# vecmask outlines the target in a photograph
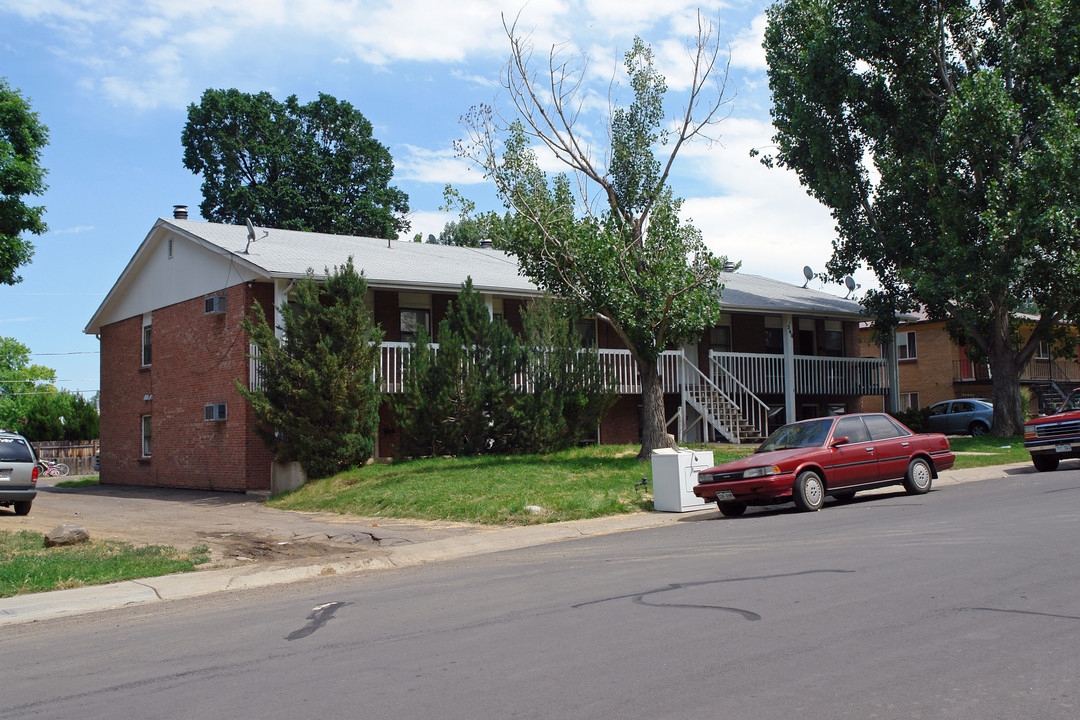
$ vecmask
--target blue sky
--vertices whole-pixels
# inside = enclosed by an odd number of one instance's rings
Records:
[[[412,233],[437,234],[451,217],[439,211],[444,184],[451,183],[482,209],[500,209],[480,173],[454,155],[452,142],[465,134],[458,119],[476,103],[510,103],[498,80],[509,53],[499,14],[519,15],[519,27],[529,30],[541,57],[554,42],[589,54],[587,121],[596,121],[606,112],[609,81],[635,34],[653,46],[669,82],[671,107],[677,112],[689,67],[684,44],[696,28],[698,4],[667,0],[522,1],[476,0],[33,0],[0,0],[0,74],[25,94],[51,133],[44,157],[50,190],[36,204],[46,205],[49,233],[33,238],[37,250],[19,285],[0,287],[0,333],[30,346],[34,362],[56,369],[60,387],[89,392],[98,390],[98,340],[81,332],[157,218],[171,215],[173,204],[187,204],[197,220],[201,179],[183,168],[180,138],[188,107],[208,88],[235,88],[310,101],[321,91],[350,102],[373,123],[375,136],[388,147],[395,161],[395,184],[410,195]],[[718,128],[719,142],[691,144],[684,149],[671,185],[685,201],[684,209],[715,252],[743,262],[743,271],[801,284],[804,264],[820,272],[830,254],[834,231],[829,212],[808,197],[790,172],[766,169],[748,155],[751,147],[767,148],[772,133],[762,40],[767,2],[734,0],[701,8],[706,18],[716,19],[722,44],[730,50],[730,115]],[[824,289],[842,296],[845,289],[835,284]],[[626,84],[615,89],[617,98],[627,98]],[[873,276],[855,278],[867,287]]]

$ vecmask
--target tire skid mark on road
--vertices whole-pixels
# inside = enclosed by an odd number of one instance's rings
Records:
[[[646,600],[651,596],[682,589],[694,588],[718,584],[786,578],[818,574],[853,574],[855,570],[819,569],[772,575],[755,576],[683,583],[672,583],[663,587],[637,593],[633,593],[580,603],[570,606],[574,609],[579,609],[587,606],[619,600],[628,599],[637,604],[649,607],[717,610],[737,614],[749,621],[758,621],[762,619],[759,614],[745,609],[716,605],[658,602]]]

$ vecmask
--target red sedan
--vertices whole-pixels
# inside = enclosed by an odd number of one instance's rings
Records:
[[[793,502],[800,510],[815,511],[821,508],[827,495],[842,501],[850,500],[857,491],[901,483],[909,494],[927,493],[938,472],[952,467],[956,458],[943,434],[916,434],[887,414],[865,413],[806,420],[786,425],[777,430],[750,456],[701,471],[694,489],[695,496],[717,502],[720,512],[729,517],[742,515],[748,505],[763,505]]]

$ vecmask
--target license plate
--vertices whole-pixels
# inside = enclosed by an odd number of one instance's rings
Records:
[[[1070,453],[1072,450],[1072,446],[1069,444],[1057,444],[1055,447],[1055,453]]]
[[[722,490],[718,491],[716,496],[718,501],[734,501],[734,494],[730,491]]]

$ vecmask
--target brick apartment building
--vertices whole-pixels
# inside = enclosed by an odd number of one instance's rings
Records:
[[[274,318],[299,278],[345,264],[350,257],[369,283],[369,308],[384,333],[379,373],[386,393],[399,391],[405,367],[401,359],[418,326],[432,333],[465,280],[469,277],[491,311],[520,333],[522,307],[540,293],[528,279],[519,275],[515,258],[495,249],[456,247],[268,229],[256,229],[186,220],[186,211],[156,222],[85,329],[101,342],[101,482],[238,491],[269,489],[271,454],[253,432],[254,418],[235,388],[255,384],[257,360],[240,323],[251,303],[260,303],[268,318]],[[753,442],[782,420],[863,409],[863,398],[887,392],[889,372],[883,360],[858,358],[860,306],[855,301],[757,276],[724,272],[723,313],[698,342],[666,351],[660,360],[669,428],[682,441]],[[607,325],[586,320],[578,328],[598,342],[602,361],[612,370],[620,397],[601,425],[597,440],[603,443],[635,443],[640,439],[640,389],[633,360]],[[393,455],[399,432],[384,405],[376,447],[377,455]]]
[[[992,380],[988,364],[970,358],[967,346],[956,343],[950,336],[943,321],[933,321],[918,313],[896,329],[896,338],[898,409],[925,408],[941,401],[964,398],[990,398],[992,394]],[[1073,389],[1080,386],[1080,349],[1070,358],[1055,357],[1048,343],[1041,343],[1034,356],[1020,372],[1021,387],[1027,387],[1032,391],[1033,412],[1054,407]],[[871,329],[865,326],[861,331],[861,351],[864,356],[885,356],[887,352],[873,342]],[[1026,342],[1039,318],[1020,315],[1019,339]],[[882,397],[867,398],[866,409],[878,411],[883,409]]]

